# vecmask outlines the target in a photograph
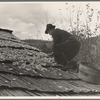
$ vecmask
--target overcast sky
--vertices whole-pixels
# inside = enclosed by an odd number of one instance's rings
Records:
[[[13,34],[16,36],[21,39],[50,39],[50,35],[45,35],[44,31],[45,33],[46,24],[49,23],[55,24],[56,26],[63,29],[68,26],[68,24],[67,20],[65,21],[61,19],[64,18],[62,19],[69,17],[65,14],[68,13],[69,13],[67,7],[71,8],[73,5],[78,7],[75,8],[79,9],[78,8],[81,4],[82,9],[84,9],[84,5],[87,3],[77,2],[46,2],[48,3],[42,2],[37,2],[39,3],[33,2],[7,2],[0,2],[0,27],[3,28],[10,29],[14,31]],[[95,3],[89,2],[92,3],[93,8],[99,9],[100,5],[100,3],[96,2]]]

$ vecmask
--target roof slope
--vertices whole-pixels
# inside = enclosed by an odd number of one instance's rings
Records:
[[[0,29],[0,96],[51,96],[55,95],[64,96],[72,95],[70,96],[77,95],[100,95],[100,85],[95,85],[83,82],[83,81],[78,78],[77,73],[71,72],[65,72],[57,68],[47,67],[47,68],[42,67],[42,65],[44,65],[47,63],[55,63],[53,58],[49,58],[46,54],[37,49],[37,48],[29,46],[29,45],[23,42],[19,39],[13,35],[11,30]]]

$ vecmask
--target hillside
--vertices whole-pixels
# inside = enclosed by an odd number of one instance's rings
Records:
[[[27,43],[31,46],[36,47],[46,53],[48,53],[52,52],[52,46],[53,42],[51,41],[39,40],[33,39],[35,40],[29,39],[25,39],[27,40],[21,40]]]

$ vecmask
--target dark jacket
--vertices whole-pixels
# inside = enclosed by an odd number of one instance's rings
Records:
[[[73,35],[68,32],[57,28],[58,29],[54,29],[52,32],[52,35],[54,43],[53,47],[61,47],[59,46],[63,45],[68,42],[73,43],[78,42]]]

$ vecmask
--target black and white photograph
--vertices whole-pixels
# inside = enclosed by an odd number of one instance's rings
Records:
[[[32,98],[38,97],[42,98],[43,97],[52,97],[58,99],[62,97],[75,97],[98,97],[99,99],[100,93],[100,2],[94,1],[63,1],[51,2],[53,1],[45,2],[34,2],[28,1],[30,2],[0,2],[0,97],[34,97]]]

